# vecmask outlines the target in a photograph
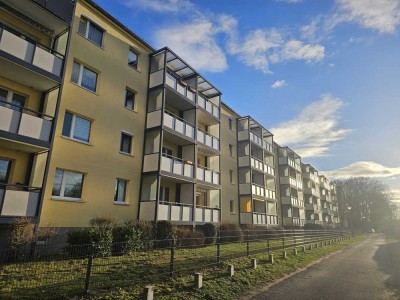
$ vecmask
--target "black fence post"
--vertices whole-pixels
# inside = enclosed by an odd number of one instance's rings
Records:
[[[268,254],[270,254],[270,240],[271,239],[267,238],[267,246]]]
[[[246,237],[247,235],[246,242],[246,255],[248,256],[250,255],[250,251],[249,238],[249,232],[247,228],[246,233]]]
[[[216,242],[217,250],[217,262],[220,262],[221,259],[220,254],[220,232],[218,229],[217,236],[217,244]]]
[[[88,295],[90,287],[90,280],[92,268],[93,260],[93,256],[95,245],[93,244],[91,244],[90,251],[89,251],[87,267],[85,279],[85,284],[84,291],[85,289],[85,294]]]
[[[174,271],[174,264],[175,248],[173,244],[170,249],[170,268],[169,273],[170,271],[170,277],[173,277]]]
[[[285,249],[285,234],[283,229],[282,231],[282,247],[284,251]]]

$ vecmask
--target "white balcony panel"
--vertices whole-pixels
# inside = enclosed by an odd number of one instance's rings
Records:
[[[154,221],[156,201],[149,201],[147,202],[140,202],[140,215],[139,217],[141,220]]]
[[[220,212],[219,210],[213,209],[213,222],[217,222],[219,223],[221,221],[220,216]]]
[[[203,220],[203,209],[201,208],[195,208],[195,218],[196,222],[203,222],[204,218]]]
[[[169,205],[159,204],[158,209],[158,220],[169,220]]]
[[[38,139],[45,141],[49,141],[50,137],[52,122],[48,120],[47,120],[23,113],[21,117],[21,121],[20,126],[18,133],[22,135]]]
[[[9,132],[13,133],[17,133],[19,120],[21,116],[21,112],[2,106],[0,106],[0,130],[8,131]]]
[[[22,191],[10,190],[6,190],[5,193],[3,205],[1,212],[1,216],[14,216],[21,217],[23,216],[32,217],[36,216],[36,213],[39,201],[39,193],[37,192]]]
[[[146,128],[151,128],[156,127],[161,125],[161,110],[157,110],[152,112],[151,112],[147,114],[147,123]]]
[[[212,209],[204,208],[204,222],[211,222],[212,220]]]
[[[251,187],[250,183],[246,183],[244,184],[239,184],[239,190],[240,194],[251,194]]]
[[[159,153],[152,153],[154,154],[149,154],[144,156],[144,160],[143,171],[146,172],[157,171],[158,169],[158,167]]]
[[[172,165],[173,163],[173,168],[171,172],[175,174],[182,175],[184,174],[184,166],[183,162],[175,160],[173,160]]]
[[[149,86],[150,88],[161,85],[163,82],[164,73],[164,69],[162,69],[160,70],[155,72],[151,74],[150,75],[150,79]],[[168,81],[168,77],[166,80]]]
[[[184,173],[183,175],[187,177],[193,177],[193,165],[185,164],[184,165]]]
[[[246,130],[242,131],[239,131],[238,134],[238,141],[242,141],[250,139],[249,138],[249,132]]]
[[[182,216],[181,220],[184,221],[191,221],[192,217],[192,207],[182,206]]]
[[[62,59],[52,54],[41,48],[37,47],[36,48],[35,53],[33,61],[33,65],[37,66],[57,76],[61,76],[61,72],[63,63]]]
[[[19,37],[6,30],[3,30],[1,40],[0,49],[20,59],[28,62],[32,62],[34,53],[35,45],[34,45]]]
[[[249,156],[241,156],[241,158],[240,156],[238,160],[239,166],[240,167],[246,167],[250,165],[250,163]]]
[[[181,213],[182,207],[180,206],[172,205],[170,206],[171,212],[171,221],[180,221],[181,219]]]

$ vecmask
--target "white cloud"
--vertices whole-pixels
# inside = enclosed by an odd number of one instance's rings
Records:
[[[328,177],[337,178],[341,178],[360,177],[358,176],[367,177],[381,177],[383,178],[395,176],[400,176],[400,167],[387,167],[378,163],[370,161],[359,161],[351,164],[347,166],[330,171],[324,172]]]
[[[221,28],[217,28],[210,20],[203,18],[198,18],[191,23],[185,24],[177,24],[169,27],[165,27],[155,32],[155,39],[159,47],[162,47],[166,45],[172,49],[191,64],[194,68],[211,72],[222,72],[228,68],[227,59],[223,50],[217,43],[216,39],[216,35],[220,32]]]
[[[274,134],[275,139],[279,144],[291,146],[301,157],[314,157],[327,155],[331,145],[335,142],[342,139],[352,130],[339,128],[339,110],[344,104],[342,100],[329,94],[321,95],[321,99],[310,104],[301,111],[300,115],[292,120],[280,124],[276,127],[271,129]]]
[[[321,45],[304,44],[304,43],[298,40],[289,40],[284,46],[281,56],[282,60],[304,60],[309,63],[315,61],[317,62],[322,60],[325,55],[325,47]]]
[[[122,3],[129,7],[136,8],[140,8],[144,10],[150,10],[155,11],[159,13],[180,13],[194,8],[194,5],[190,1],[184,0],[126,0]]]
[[[285,80],[278,80],[274,82],[271,86],[271,88],[276,89],[276,88],[280,88],[286,86],[287,86],[287,84]]]
[[[304,1],[302,0],[274,0],[278,2],[283,2],[291,4],[296,3],[300,3]]]
[[[392,196],[392,200],[395,201],[399,201],[400,203],[400,189],[391,189]]]

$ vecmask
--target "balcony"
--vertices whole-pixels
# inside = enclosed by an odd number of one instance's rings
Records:
[[[32,86],[40,90],[46,90],[52,88],[55,82],[60,84],[64,62],[64,56],[49,48],[34,41],[20,33],[0,23],[0,55],[4,60],[1,65],[4,68],[8,68],[6,73],[4,73],[4,77],[20,82],[28,86]],[[21,67],[17,70],[9,66],[10,61],[16,63]],[[21,71],[25,68],[31,71],[28,75]]]
[[[164,120],[163,124],[175,132],[191,139],[194,139],[195,131],[195,126],[181,118],[165,110],[164,115]]]
[[[218,185],[220,184],[220,173],[216,171],[212,170],[202,166],[197,166],[197,171],[196,176],[197,180],[200,180],[204,182],[213,184]]]
[[[160,202],[158,208],[158,213],[157,220],[162,220],[182,222],[191,222],[192,220],[192,212],[193,206],[190,204],[177,203],[169,202]]]
[[[317,204],[311,203],[306,203],[305,205],[305,209],[307,210],[314,211],[318,211],[318,207]]]
[[[195,103],[196,99],[196,91],[190,87],[183,81],[179,80],[173,76],[168,72],[166,74],[166,85],[170,87],[176,91],[190,101],[194,103]]]
[[[320,197],[322,201],[326,201],[330,202],[330,200],[331,200],[329,195],[327,195],[321,194]]]
[[[0,100],[0,130],[26,137],[33,139],[32,141],[39,140],[44,146],[51,141],[50,140],[53,122],[53,117],[28,109]]]
[[[267,142],[262,138],[251,131],[250,132],[250,140],[257,145],[265,150],[270,151],[268,152],[273,153],[273,146],[269,143]]]
[[[219,151],[220,149],[220,143],[219,139],[212,135],[200,129],[198,129],[197,132],[197,140],[198,142],[211,148],[214,150]]]
[[[320,196],[319,191],[317,189],[309,187],[305,187],[304,190],[304,194],[312,195],[318,197]]]
[[[220,108],[214,104],[210,101],[203,97],[204,96],[199,95],[198,98],[198,106],[206,111],[217,119],[220,119]]]
[[[16,185],[5,185],[1,184],[0,187],[0,217],[36,217],[40,200],[41,188],[31,187]]]
[[[332,214],[332,210],[328,208],[324,207],[322,209],[322,213],[325,214],[330,214],[331,215]]]
[[[172,175],[177,175],[182,177],[186,177],[187,179],[192,180],[194,175],[194,170],[193,163],[165,154],[163,154],[161,160],[161,170]]]
[[[261,186],[253,184],[252,185],[252,194],[257,196],[264,197],[265,197],[265,188]]]
[[[292,159],[288,157],[287,162],[288,160],[288,165],[295,169],[296,170],[300,172],[302,172],[301,167],[299,164],[295,163],[296,162]]]
[[[195,211],[195,220],[196,222],[215,223],[219,223],[221,220],[221,213],[220,209],[216,208],[204,207],[200,206],[196,206]]]
[[[306,220],[295,217],[284,217],[283,220],[283,224],[285,225],[294,226],[298,226],[303,227],[305,223],[305,221]]]
[[[304,207],[304,201],[292,196],[282,196],[282,204],[284,205],[288,205],[300,207]]]
[[[291,177],[285,176],[281,176],[280,179],[281,184],[289,184],[295,188],[298,189],[302,189],[303,187],[303,186],[302,182],[298,181],[295,179]]]
[[[267,189],[265,189],[265,197],[271,199],[276,199],[276,194],[275,190]]]

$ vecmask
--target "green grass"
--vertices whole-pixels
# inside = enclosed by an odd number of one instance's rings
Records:
[[[347,240],[328,246],[301,253],[298,246],[299,253],[298,257],[291,256],[292,250],[288,250],[289,257],[285,260],[279,258],[282,251],[274,251],[277,261],[272,267],[268,262],[267,245],[266,241],[256,241],[250,242],[251,258],[257,258],[259,267],[255,270],[250,268],[250,258],[246,256],[246,242],[221,245],[221,263],[217,263],[216,245],[193,249],[183,249],[175,250],[175,256],[174,267],[175,275],[173,279],[169,279],[170,250],[165,251],[137,252],[135,255],[93,259],[93,263],[90,290],[92,299],[136,299],[140,297],[145,285],[151,284],[155,287],[155,299],[229,299],[259,284],[269,282],[306,265],[313,261],[330,253],[336,251],[349,244],[359,241],[362,237],[358,237],[351,240]],[[68,299],[83,291],[87,263],[87,259],[76,260],[24,263],[7,265],[0,268],[0,299],[2,294],[7,299],[24,299],[55,297]],[[193,272],[202,272],[204,276],[204,287],[199,290],[193,288]],[[236,273],[232,279],[227,275],[227,263],[234,264]],[[270,247],[281,246],[281,241],[270,241]],[[290,245],[290,241],[286,241],[286,245]]]

